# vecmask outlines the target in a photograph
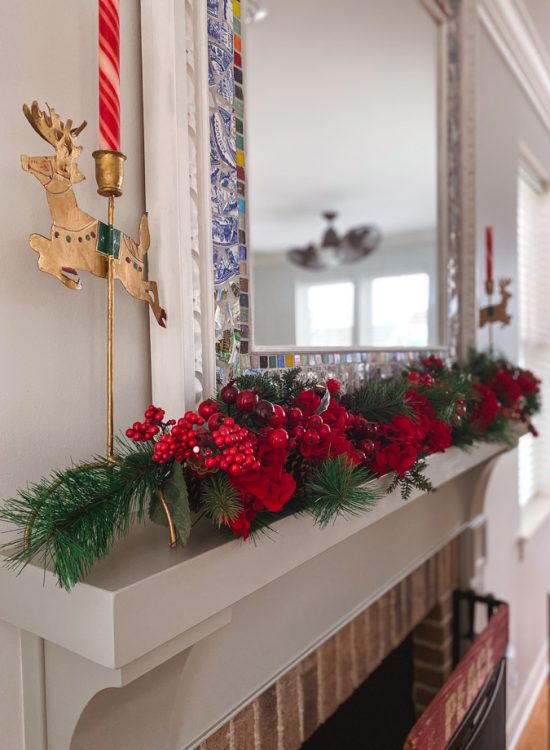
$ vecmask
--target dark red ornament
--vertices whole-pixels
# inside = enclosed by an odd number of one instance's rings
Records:
[[[244,390],[239,392],[237,396],[235,401],[238,411],[251,412],[254,408],[258,400],[258,393],[253,390]]]
[[[275,408],[273,404],[266,400],[260,400],[253,406],[253,412],[254,416],[263,421],[268,422],[275,412]]]
[[[209,417],[207,423],[208,427],[211,432],[218,430],[224,421],[225,417],[221,412],[216,412]]]
[[[239,395],[239,390],[234,384],[235,380],[232,380],[222,388],[220,392],[220,399],[226,404],[230,405],[235,403],[238,395]]]

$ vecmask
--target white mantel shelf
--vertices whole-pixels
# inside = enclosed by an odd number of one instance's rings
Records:
[[[260,538],[256,544],[224,539],[214,531],[208,522],[198,524],[186,549],[168,549],[166,529],[149,523],[137,527],[69,593],[59,588],[53,574],[35,565],[28,565],[19,576],[0,566],[0,618],[44,641],[46,657],[47,717],[47,740],[31,747],[67,750],[78,717],[92,696],[106,687],[118,687],[132,681],[231,622],[232,608],[246,597],[391,514],[418,501],[425,493],[415,491],[406,503],[397,491],[382,499],[372,511],[350,518],[340,519],[325,529],[317,528],[309,516],[284,518],[277,522],[271,535]],[[429,457],[427,474],[437,488],[477,467],[478,471],[505,450],[505,446],[482,444],[467,452],[456,448]],[[68,685],[78,685],[81,694],[70,697],[75,706],[64,705],[61,717],[58,705],[68,699],[51,697],[56,675]],[[84,680],[82,671],[91,673]]]

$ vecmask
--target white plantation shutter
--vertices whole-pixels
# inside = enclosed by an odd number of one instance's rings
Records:
[[[520,170],[518,190],[518,255],[520,364],[534,371],[542,381],[543,411],[535,422],[544,426],[539,437],[525,436],[520,440],[519,453],[519,501],[523,506],[538,495],[550,495],[550,427],[550,392],[550,195],[545,185],[529,167],[524,165]]]

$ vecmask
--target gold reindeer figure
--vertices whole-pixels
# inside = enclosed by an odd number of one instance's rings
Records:
[[[76,145],[76,138],[86,125],[85,121],[75,128],[70,119],[63,123],[53,108],[48,107],[48,113],[40,110],[35,100],[29,108],[25,103],[23,113],[36,132],[57,151],[53,156],[31,157],[23,155],[21,161],[23,170],[32,173],[45,188],[52,221],[50,239],[34,232],[29,239],[30,246],[39,254],[38,265],[41,270],[54,276],[70,289],[82,288],[78,271],[88,271],[99,277],[107,278],[108,258],[112,254],[114,277],[119,279],[130,295],[148,302],[158,323],[165,328],[166,313],[160,305],[156,281],[144,281],[144,260],[150,244],[150,238],[147,215],[141,217],[138,244],[132,238],[87,214],[78,207],[72,185],[86,179],[76,164],[83,148]]]
[[[512,279],[501,279],[499,282],[499,287],[501,298],[500,302],[494,305],[489,305],[479,310],[479,327],[482,328],[486,323],[491,324],[497,322],[501,322],[503,328],[511,322],[511,316],[507,311],[508,300],[513,296],[507,289],[511,283]]]

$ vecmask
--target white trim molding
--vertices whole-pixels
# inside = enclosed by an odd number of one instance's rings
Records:
[[[476,105],[477,37],[478,27],[476,15],[476,0],[466,0],[461,3],[459,16],[460,30],[460,132],[461,218],[460,226],[461,236],[459,270],[460,315],[458,355],[462,357],[466,356],[470,347],[475,343],[477,326],[476,309],[476,198],[476,165],[477,112]]]
[[[515,76],[548,130],[550,130],[550,58],[536,29],[533,21],[522,0],[481,0],[478,6],[478,14],[481,22]]]
[[[164,306],[168,315],[166,331],[151,324],[151,358],[153,399],[161,403],[168,413],[178,414],[195,405],[204,391],[210,393],[214,381],[214,357],[204,345],[205,331],[211,341],[213,326],[213,303],[210,299],[207,282],[213,274],[210,244],[209,206],[205,204],[209,199],[207,65],[205,45],[195,44],[197,38],[206,38],[206,3],[202,0],[141,0],[146,204],[150,219],[152,239],[158,249],[150,258],[151,275],[158,280]]]

